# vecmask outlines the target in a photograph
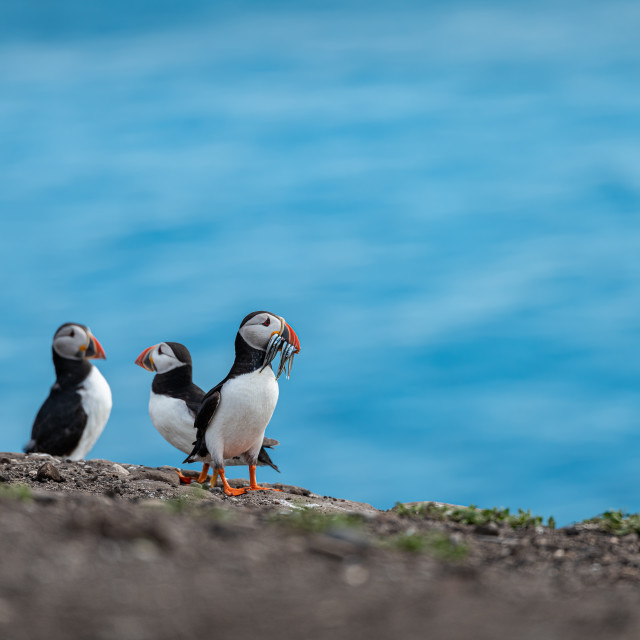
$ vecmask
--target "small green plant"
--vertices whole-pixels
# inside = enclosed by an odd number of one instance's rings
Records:
[[[208,518],[211,520],[223,523],[224,522],[232,522],[236,517],[236,512],[231,509],[212,506],[205,504],[202,509],[198,509],[197,514],[200,516]]]
[[[437,520],[476,525],[481,525],[493,522],[498,524],[505,523],[515,529],[540,526],[545,522],[541,516],[533,515],[530,510],[526,511],[519,509],[517,514],[512,514],[508,508],[503,509],[495,507],[491,509],[479,509],[473,505],[464,507],[441,505],[431,502],[412,505],[405,505],[401,503],[396,503],[395,510],[399,515],[407,517],[413,516],[424,517],[429,517]],[[549,528],[555,528],[555,520],[551,516],[546,523]]]
[[[333,529],[350,528],[362,526],[364,521],[363,517],[357,514],[331,514],[323,513],[315,508],[303,507],[288,513],[274,515],[271,520],[278,523],[282,523],[293,528],[311,532],[323,532]]]
[[[640,534],[640,513],[625,513],[621,510],[614,511],[607,511],[595,517],[582,521],[586,524],[597,524],[601,530],[612,534],[621,536],[633,533]]]
[[[176,512],[182,512],[197,502],[207,497],[208,493],[207,491],[198,486],[194,486],[189,489],[188,492],[182,493],[176,497],[170,498],[166,501],[166,505],[169,510]]]
[[[387,541],[383,541],[382,545],[408,552],[415,553],[426,553],[442,560],[451,561],[455,562],[464,558],[468,553],[468,547],[464,544],[458,544],[452,541],[446,534],[438,532],[432,532],[424,533],[415,532],[411,533],[404,533],[391,538]]]
[[[33,496],[30,488],[28,485],[20,484],[4,484],[0,484],[0,498],[8,499],[23,502],[28,502],[32,500]]]

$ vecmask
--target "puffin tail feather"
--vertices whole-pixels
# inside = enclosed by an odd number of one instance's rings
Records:
[[[197,461],[197,457],[206,457],[208,454],[208,450],[204,441],[204,438],[199,438],[193,443],[194,447],[191,453],[183,460],[183,464],[186,463],[192,463]]]
[[[274,464],[266,450],[264,446],[260,450],[258,457],[258,462],[262,463],[263,465],[267,465],[271,467],[280,474],[279,468]]]

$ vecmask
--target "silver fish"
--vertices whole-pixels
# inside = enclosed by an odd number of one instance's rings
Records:
[[[282,349],[282,352],[280,361],[276,375],[276,380],[278,380],[284,370],[286,363],[288,350],[290,345],[285,342]]]
[[[289,379],[291,374],[292,365],[295,353],[296,352],[292,353],[288,360],[288,364],[287,368],[286,379]]]
[[[286,378],[289,379],[290,375],[291,366],[291,362],[295,353],[295,347],[290,344],[285,342],[282,350],[282,354],[280,363],[277,374],[276,379],[278,379],[282,373],[286,370]]]
[[[282,351],[280,360],[276,375],[276,381],[286,370],[286,378],[289,379],[291,371],[292,363],[295,352],[295,347],[288,342],[278,334],[274,334],[271,338],[266,349],[261,371],[271,364],[277,355],[278,351]]]
[[[282,342],[285,342],[279,334],[274,334],[271,338],[267,346],[262,366],[261,371],[271,364],[277,353]]]

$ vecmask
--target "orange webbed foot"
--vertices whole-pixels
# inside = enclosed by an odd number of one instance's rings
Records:
[[[256,465],[249,465],[250,477],[250,485],[249,490],[281,491],[283,490],[278,489],[259,486],[256,481]]]
[[[237,496],[244,495],[249,489],[245,487],[246,488],[237,488],[237,489],[230,486],[225,486],[224,491],[227,496],[231,496],[235,497]]]
[[[226,479],[224,469],[214,469],[214,484],[217,479],[218,474],[222,482],[224,491],[227,496],[233,496],[233,497],[242,495],[246,493],[248,489],[247,487],[239,488],[234,488],[229,485]]]
[[[182,484],[190,485],[193,479],[193,478],[188,476],[184,476],[179,470],[175,470],[178,476],[181,483]]]

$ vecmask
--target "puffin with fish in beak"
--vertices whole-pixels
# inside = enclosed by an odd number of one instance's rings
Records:
[[[163,342],[147,348],[136,359],[135,364],[156,374],[153,378],[149,403],[149,412],[152,423],[161,436],[172,445],[186,454],[192,452],[195,435],[194,419],[206,393],[192,381],[192,357],[186,346],[176,342]],[[265,448],[270,448],[279,444],[277,440],[265,438],[258,456],[258,466],[268,465],[279,472],[278,468],[271,460]],[[208,480],[209,464],[205,463],[201,472],[196,481],[201,484]],[[225,466],[245,464],[239,457],[225,461]],[[177,470],[177,473],[182,483],[190,484],[193,479]],[[215,473],[211,486],[215,484],[216,478]]]
[[[269,490],[257,484],[255,474],[258,457],[266,429],[277,403],[279,392],[277,380],[284,371],[289,378],[294,355],[300,352],[300,343],[296,334],[283,318],[267,311],[256,311],[246,316],[241,323],[235,339],[235,360],[227,376],[206,394],[195,419],[197,437],[193,449],[184,462],[202,461],[213,466],[214,474],[220,474],[226,496],[239,496],[251,490]],[[251,486],[237,489],[231,487],[225,478],[224,460],[240,456],[249,466]],[[280,351],[281,357],[276,375],[270,365]]]
[[[51,388],[49,395],[38,412],[32,427],[31,439],[24,449],[26,453],[46,453],[75,460],[82,460],[94,445],[107,423],[112,407],[112,397],[110,387],[98,369],[89,360],[106,358],[103,348],[87,326],[76,323],[65,323],[58,328],[54,336],[52,346],[53,361],[57,380]]]

